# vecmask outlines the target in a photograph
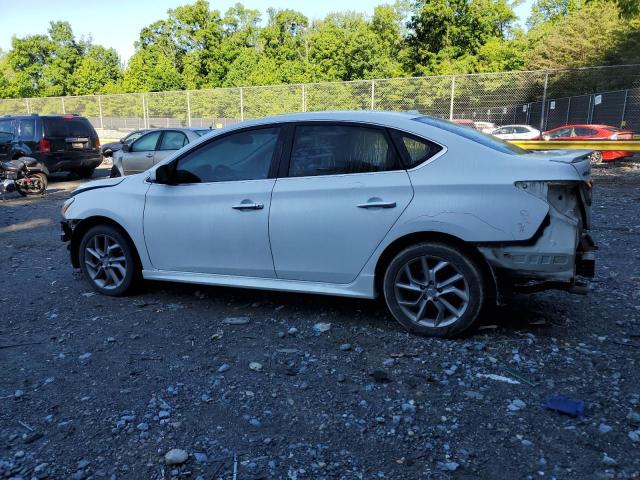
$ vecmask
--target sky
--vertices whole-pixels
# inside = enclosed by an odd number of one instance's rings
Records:
[[[70,23],[76,37],[91,37],[94,43],[113,48],[118,52],[122,60],[126,62],[134,52],[134,43],[137,39],[141,29],[157,20],[165,18],[167,9],[194,2],[187,0],[0,0],[0,50],[9,51],[11,44],[11,39],[14,35],[21,37],[31,34],[45,34],[50,21],[64,20]],[[247,7],[260,10],[265,18],[267,8],[272,7],[281,9],[288,8],[300,11],[312,20],[324,17],[327,13],[346,9],[365,13],[371,15],[375,6],[384,3],[392,3],[392,0],[351,0],[346,3],[340,0],[303,1],[298,0],[210,0],[210,6],[222,12],[239,1]],[[532,0],[526,0],[515,10],[523,23],[528,15]]]

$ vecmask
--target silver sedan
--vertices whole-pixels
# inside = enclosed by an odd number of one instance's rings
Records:
[[[117,177],[142,172],[159,163],[186,145],[212,130],[206,129],[174,128],[148,130],[131,144],[124,143],[121,149],[113,154],[113,166],[111,172],[111,177]]]

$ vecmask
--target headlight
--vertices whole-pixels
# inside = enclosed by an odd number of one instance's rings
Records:
[[[67,211],[72,204],[75,200],[75,197],[72,197],[67,200],[64,203],[61,210],[61,214],[63,218],[66,218],[65,215]]]

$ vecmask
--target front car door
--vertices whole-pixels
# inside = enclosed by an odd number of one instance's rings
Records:
[[[122,151],[122,167],[126,175],[143,172],[153,166],[155,153],[162,131],[155,130],[145,134],[131,144],[127,152]]]
[[[354,281],[370,256],[411,200],[413,191],[407,172],[400,165],[398,155],[385,129],[352,124],[319,122],[295,126],[290,151],[288,168],[281,172],[273,191],[269,227],[272,252],[277,278],[286,279],[347,284]]]
[[[269,242],[268,223],[272,190],[275,183],[275,163],[281,151],[281,128],[272,126],[231,132],[222,136],[217,136],[187,152],[171,163],[174,170],[174,185],[152,183],[146,195],[144,219],[144,235],[151,262],[156,269],[166,271],[271,278],[275,275]]]
[[[153,165],[160,163],[173,153],[189,143],[187,136],[183,132],[172,130],[164,130],[159,145],[155,153],[153,160]]]

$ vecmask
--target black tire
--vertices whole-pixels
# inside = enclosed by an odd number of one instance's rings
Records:
[[[458,249],[448,244],[437,242],[426,242],[411,246],[397,254],[389,264],[385,273],[383,283],[384,298],[391,313],[398,322],[411,332],[426,336],[451,337],[461,334],[472,326],[481,312],[486,296],[482,271],[474,260]],[[429,274],[421,274],[425,269],[425,261]],[[459,276],[460,278],[448,284],[446,282]]]
[[[116,178],[121,176],[121,174],[119,170],[116,166],[113,166],[110,172],[110,178]]]
[[[46,174],[42,173],[36,173],[34,174],[30,174],[27,178],[32,180],[32,183],[28,186],[24,187],[19,183],[17,184],[16,189],[22,196],[39,196],[44,195],[48,185],[48,178]]]
[[[76,172],[79,177],[83,179],[88,179],[92,178],[93,175],[95,170],[95,167],[92,168],[88,167],[86,168],[82,168],[77,170]]]
[[[93,289],[102,294],[112,296],[123,296],[133,292],[140,278],[140,269],[134,247],[127,237],[111,225],[99,225],[92,228],[85,233],[81,240],[78,253],[80,266],[84,276]],[[112,250],[113,258],[124,257],[125,273],[117,276],[119,280],[121,276],[121,283],[117,284],[113,281],[109,284],[110,275],[105,274],[106,270],[102,267],[102,274],[94,275],[102,263],[86,249],[89,247],[99,254],[108,248],[96,248],[95,240],[101,244],[103,236],[113,240],[119,247]],[[89,267],[89,263],[93,264],[93,268]],[[102,278],[107,279],[103,282]]]

